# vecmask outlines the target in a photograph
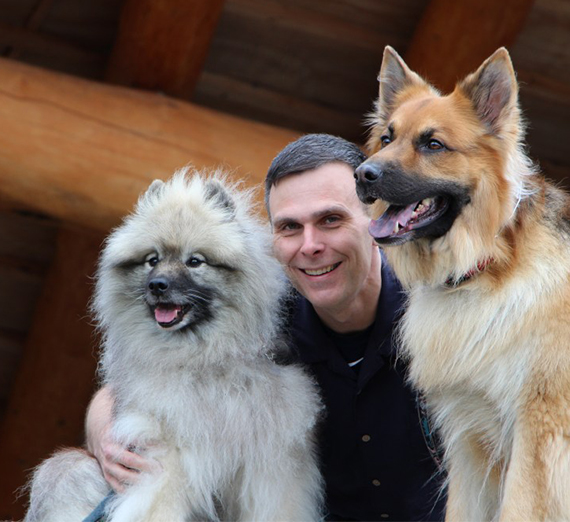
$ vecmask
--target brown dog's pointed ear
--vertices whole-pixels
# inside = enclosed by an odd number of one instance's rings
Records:
[[[517,112],[518,88],[514,71],[508,51],[503,47],[496,51],[473,73],[468,76],[457,86],[471,101],[479,118],[489,129],[494,134],[499,134],[514,113]]]
[[[395,50],[390,46],[386,46],[384,50],[382,65],[378,76],[379,86],[379,95],[378,104],[386,113],[392,107],[398,94],[408,87],[415,85],[417,86],[428,85],[420,76],[411,70]]]

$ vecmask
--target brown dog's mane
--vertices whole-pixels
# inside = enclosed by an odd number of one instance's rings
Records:
[[[540,176],[523,149],[524,128],[518,103],[518,86],[507,50],[499,49],[475,71],[458,84],[451,94],[443,96],[409,68],[392,48],[386,48],[381,70],[379,97],[372,117],[369,144],[371,156],[357,170],[357,193],[364,203],[374,202],[370,230],[408,292],[408,305],[398,330],[403,356],[409,359],[410,381],[425,394],[436,426],[442,436],[449,479],[446,521],[570,520],[570,321],[570,196]]]

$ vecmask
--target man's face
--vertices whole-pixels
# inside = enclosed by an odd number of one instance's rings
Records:
[[[275,254],[286,270],[288,276],[297,290],[309,300],[316,309],[338,310],[348,306],[362,292],[365,281],[371,269],[372,256],[377,250],[368,231],[369,218],[356,194],[352,169],[346,163],[334,162],[300,174],[293,174],[282,179],[270,190],[269,205],[273,229]]]

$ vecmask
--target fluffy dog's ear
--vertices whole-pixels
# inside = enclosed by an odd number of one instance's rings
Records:
[[[145,192],[140,195],[135,208],[140,209],[144,204],[149,202],[154,196],[158,195],[161,190],[165,185],[164,181],[159,179],[155,179],[150,185]]]
[[[144,195],[145,197],[148,196],[155,194],[159,192],[164,183],[163,181],[159,179],[155,179],[148,188]]]
[[[207,200],[212,200],[219,207],[229,212],[232,218],[235,214],[236,209],[234,200],[221,183],[216,180],[208,180],[205,189],[205,196]]]
[[[386,46],[384,50],[383,59],[380,72],[378,77],[379,85],[379,92],[378,107],[382,113],[388,113],[395,104],[396,99],[398,95],[407,88],[413,86],[428,87],[428,84],[416,73],[411,70],[395,50],[391,46]]]
[[[469,98],[479,118],[489,129],[493,134],[498,134],[509,120],[517,107],[518,93],[518,87],[513,67],[508,51],[504,48],[500,48],[492,55],[475,71],[458,84],[457,88]]]

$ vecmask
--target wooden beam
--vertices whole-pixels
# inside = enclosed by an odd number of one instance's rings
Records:
[[[110,60],[107,79],[114,83],[153,90],[159,90],[169,95],[184,99],[190,98],[203,67],[214,31],[222,10],[224,0],[127,0],[124,5],[117,38]]]
[[[427,78],[445,92],[452,90],[456,81],[477,68],[483,60],[489,56],[499,47],[513,45],[532,7],[534,0],[480,0],[476,2],[465,2],[454,0],[431,0],[425,9],[405,56],[406,61],[411,68]]]
[[[25,484],[28,472],[52,451],[63,445],[80,445],[82,441],[83,421],[87,404],[94,390],[96,362],[96,344],[86,306],[91,293],[94,264],[103,236],[62,230],[58,238],[56,255],[39,300],[32,328],[26,342],[23,358],[13,388],[9,404],[0,431],[0,461],[4,470],[0,477],[0,520],[19,519],[23,513],[23,500],[16,500],[15,490]]]
[[[98,65],[102,64],[104,60],[102,54],[84,49],[62,38],[37,32],[26,28],[16,27],[0,21],[0,47],[7,47],[18,52],[31,52],[42,56],[55,57],[59,60],[68,61],[84,62],[93,65]]]
[[[23,27],[33,33],[38,29],[50,8],[54,0],[38,0],[28,16]],[[10,47],[5,55],[11,58],[18,58],[20,54],[20,50],[13,47]]]
[[[0,60],[0,128],[6,129],[0,144],[0,191],[8,198],[46,214],[68,222],[104,231],[117,224],[122,216],[131,209],[137,197],[153,179],[169,177],[175,169],[190,163],[198,167],[226,166],[251,183],[261,183],[271,159],[284,145],[298,136],[295,132],[231,116],[159,95],[87,81],[6,60]]]

